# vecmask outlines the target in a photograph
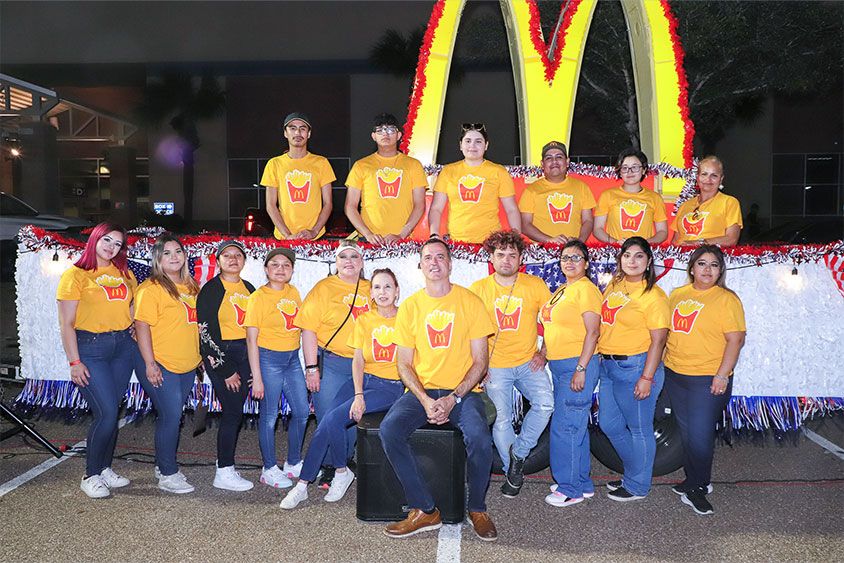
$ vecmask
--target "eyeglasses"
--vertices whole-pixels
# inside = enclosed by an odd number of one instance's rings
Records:
[[[463,123],[461,127],[463,132],[472,131],[485,132],[485,123]]]
[[[571,262],[575,264],[579,263],[585,260],[584,256],[578,255],[561,255],[560,260],[561,263]]]
[[[374,128],[374,132],[379,134],[392,135],[398,133],[399,130],[398,127],[390,125],[381,125],[383,126],[378,126]]]
[[[641,165],[633,165],[629,166],[621,166],[619,170],[623,173],[632,172],[639,172],[643,169]]]

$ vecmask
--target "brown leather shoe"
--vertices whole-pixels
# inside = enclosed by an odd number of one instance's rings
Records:
[[[385,528],[384,532],[388,537],[397,538],[401,538],[408,537],[421,532],[430,531],[441,528],[442,522],[439,510],[435,509],[434,513],[430,515],[419,509],[411,509],[406,519],[402,521],[390,524]]]
[[[478,538],[484,541],[495,541],[499,537],[495,526],[487,512],[470,512],[468,513],[471,524]]]

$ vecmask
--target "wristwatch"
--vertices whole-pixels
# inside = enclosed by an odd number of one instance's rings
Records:
[[[460,404],[462,402],[462,398],[454,392],[451,393],[451,394],[454,398],[456,404]]]
[[[305,371],[308,374],[314,373],[318,371],[318,367],[307,367]]]
[[[575,370],[577,372],[585,372],[586,368],[583,366],[579,364],[577,364]]]

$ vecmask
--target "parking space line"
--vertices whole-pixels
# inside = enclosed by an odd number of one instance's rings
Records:
[[[844,461],[844,449],[807,428],[803,427],[803,433],[811,440],[840,459]]]
[[[444,524],[439,531],[438,538],[437,557],[436,559],[437,563],[459,563],[460,559],[462,528],[462,524]]]
[[[65,453],[61,458],[56,458],[52,457],[44,462],[20,475],[0,485],[0,498],[14,490],[61,463],[77,456],[73,454],[69,454]],[[86,439],[72,445],[72,450],[86,446]],[[118,428],[123,427],[129,420],[125,417],[118,422]]]

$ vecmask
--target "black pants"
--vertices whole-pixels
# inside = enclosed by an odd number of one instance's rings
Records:
[[[732,388],[732,376],[724,395],[713,395],[710,390],[713,376],[690,376],[679,374],[666,367],[665,388],[670,400],[672,410],[677,420],[684,449],[684,469],[686,476],[685,484],[690,487],[704,487],[710,485],[716,426],[731,396]]]
[[[228,467],[234,465],[234,456],[243,417],[243,407],[250,388],[251,371],[248,360],[245,340],[224,341],[224,352],[228,360],[236,361],[238,366],[237,372],[240,377],[240,388],[238,392],[231,391],[226,387],[224,378],[212,372],[209,375],[217,398],[221,404],[222,412],[217,437],[217,461],[218,467]]]

